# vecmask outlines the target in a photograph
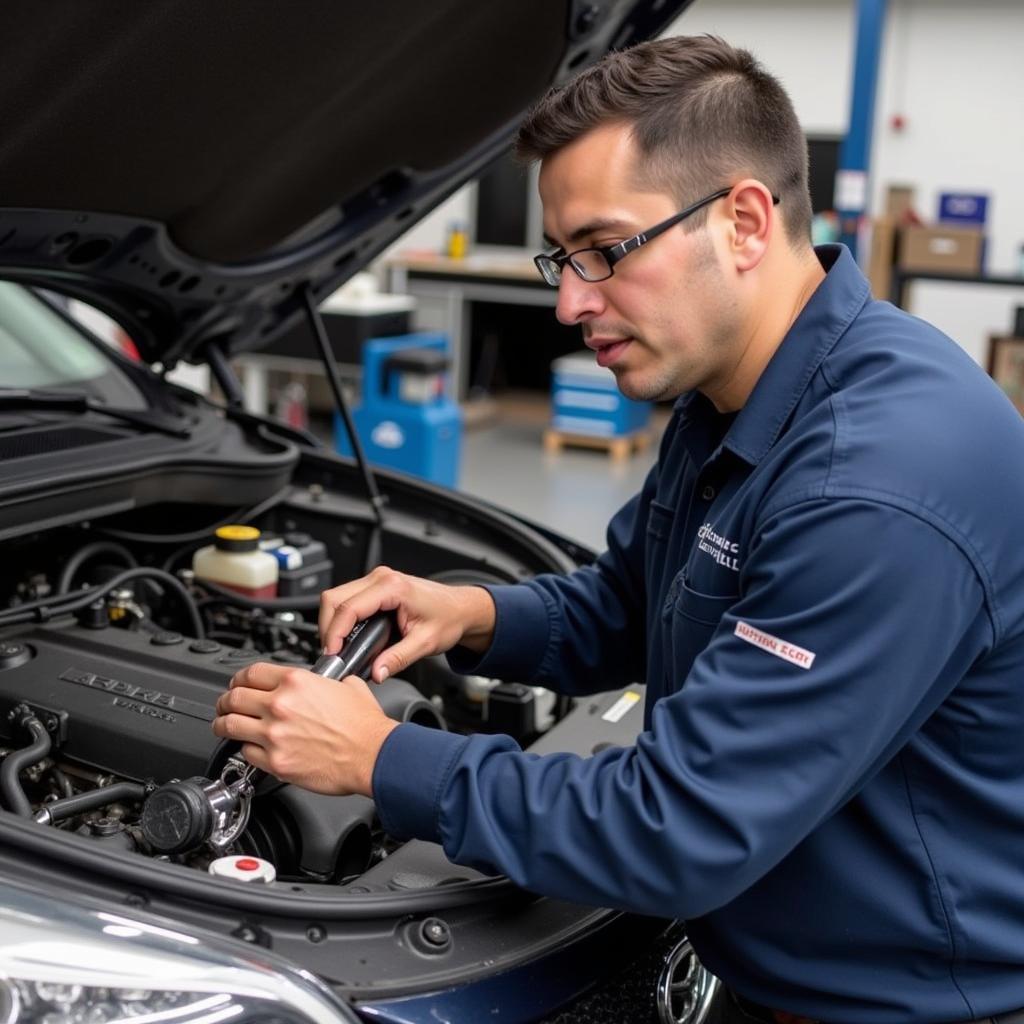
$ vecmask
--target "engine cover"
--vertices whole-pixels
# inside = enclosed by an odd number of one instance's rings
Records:
[[[197,641],[172,632],[149,634],[110,627],[90,630],[69,617],[44,625],[11,628],[0,633],[0,737],[6,746],[22,746],[28,737],[14,733],[6,713],[20,702],[60,723],[59,756],[127,779],[160,781],[202,774],[217,741],[211,730],[216,700],[238,668],[271,656],[233,649],[211,641]]]

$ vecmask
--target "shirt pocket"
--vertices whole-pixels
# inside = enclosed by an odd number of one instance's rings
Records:
[[[675,594],[665,618],[665,678],[666,692],[673,692],[682,686],[695,660],[708,645],[724,614],[739,601],[739,594],[717,595],[703,594],[690,588],[681,573],[675,584]]]
[[[675,513],[674,508],[655,501],[651,501],[648,512],[647,529],[648,538],[655,542],[663,542],[667,540],[670,534]]]
[[[687,584],[685,576],[680,580],[673,608],[674,612],[699,624],[717,626],[725,612],[740,599],[738,594],[720,595],[707,595],[691,589]]]

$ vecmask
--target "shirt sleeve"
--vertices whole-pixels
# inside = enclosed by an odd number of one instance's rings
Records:
[[[387,829],[441,842],[450,860],[506,875],[528,889],[562,898],[665,916],[694,917],[726,904],[762,877],[805,837],[860,790],[924,722],[993,640],[981,583],[967,555],[947,535],[907,511],[864,500],[821,501],[786,510],[765,525],[742,570],[742,596],[724,615],[678,691],[657,703],[650,727],[632,748],[608,749],[593,757],[523,754],[505,737],[433,735],[404,724],[391,733],[378,761],[373,791]],[[684,594],[665,629],[686,629]]]
[[[643,638],[646,603],[643,577],[646,513],[657,485],[657,466],[653,467],[642,489],[612,518],[607,531],[607,549],[593,564],[566,575],[544,574],[522,584],[486,586],[495,603],[495,629],[492,644],[482,656],[459,647],[448,654],[449,665],[457,672],[538,684],[574,696],[610,690],[643,677],[647,657]]]

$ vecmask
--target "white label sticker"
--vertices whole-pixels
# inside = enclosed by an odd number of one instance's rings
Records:
[[[957,240],[951,237],[937,236],[930,239],[928,245],[929,251],[937,255],[947,256],[956,253],[958,248],[958,244]]]
[[[735,627],[734,634],[738,637],[755,646],[804,669],[809,669],[815,660],[816,654],[757,629],[740,620]]]
[[[627,691],[601,716],[602,720],[614,723],[619,722],[633,707],[639,703],[641,699],[641,695],[633,691]]]
[[[377,424],[371,432],[371,441],[379,447],[389,449],[396,449],[403,446],[406,439],[404,433],[398,424],[393,421],[385,420]]]
[[[867,189],[867,173],[862,170],[839,170],[836,174],[834,185],[834,202],[837,209],[842,211],[855,212],[863,211],[866,207]]]

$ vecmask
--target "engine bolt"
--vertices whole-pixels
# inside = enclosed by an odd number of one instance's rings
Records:
[[[445,922],[437,918],[427,918],[421,923],[420,932],[421,938],[430,945],[437,947],[447,946],[451,940],[450,929]]]
[[[313,943],[320,943],[326,940],[327,934],[324,928],[318,925],[310,925],[306,931],[307,940]]]
[[[241,926],[232,933],[234,937],[248,943],[257,943],[260,937],[254,928],[247,926]]]

